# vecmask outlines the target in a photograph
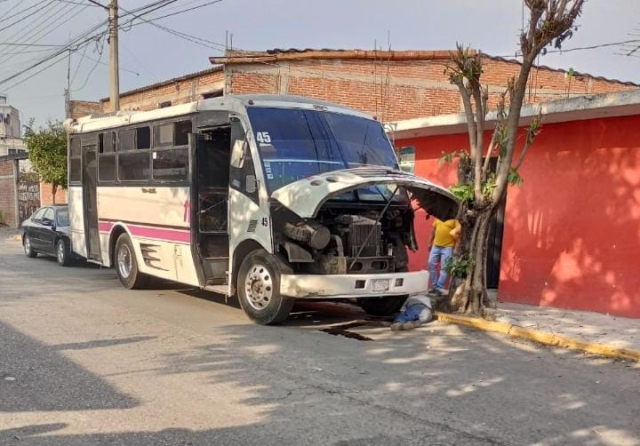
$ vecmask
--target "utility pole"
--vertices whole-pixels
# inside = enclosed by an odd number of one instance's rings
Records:
[[[118,32],[118,4],[117,0],[111,0],[109,6],[109,35],[110,57],[110,102],[113,107],[113,111],[116,112],[120,110],[119,74]]]
[[[66,118],[71,118],[71,56],[72,52],[69,48],[68,60],[67,73],[67,87],[65,91],[65,112]]]

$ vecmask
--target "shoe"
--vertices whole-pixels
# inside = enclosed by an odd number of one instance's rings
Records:
[[[414,328],[418,328],[422,326],[424,323],[424,322],[420,320],[416,320],[415,322],[414,320]]]
[[[422,322],[418,320],[414,321],[410,321],[403,324],[405,330],[411,330],[420,327],[422,324]]]
[[[393,323],[392,325],[391,323],[390,329],[393,331],[398,331],[402,330],[402,323]]]
[[[435,296],[441,296],[444,294],[443,290],[441,290],[437,288],[433,288],[429,290],[428,291],[427,293],[432,295]]]

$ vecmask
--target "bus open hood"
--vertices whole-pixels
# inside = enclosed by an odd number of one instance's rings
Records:
[[[293,182],[274,191],[271,197],[303,218],[314,218],[322,205],[332,197],[354,190],[376,185],[397,185],[407,190],[411,195],[426,212],[441,220],[455,218],[459,204],[455,196],[445,188],[436,185],[425,179],[400,171],[383,168],[366,168],[348,169],[324,173]]]

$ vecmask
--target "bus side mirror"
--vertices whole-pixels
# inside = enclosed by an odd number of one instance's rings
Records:
[[[245,189],[247,193],[252,194],[256,192],[257,188],[257,180],[255,176],[256,175],[247,175],[245,178]]]
[[[236,140],[233,147],[231,155],[231,166],[235,168],[242,169],[246,156],[248,149],[248,143],[244,140]]]

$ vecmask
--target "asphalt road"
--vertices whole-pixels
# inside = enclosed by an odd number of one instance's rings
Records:
[[[550,350],[463,328],[434,323],[414,331],[395,333],[375,322],[348,330],[358,339],[323,332],[329,326],[362,319],[360,312],[336,305],[302,306],[284,327],[264,327],[251,324],[233,302],[225,305],[220,298],[202,293],[165,288],[141,291],[126,291],[119,286],[114,271],[92,267],[61,268],[52,259],[24,257],[19,242],[0,240],[0,445],[336,445],[568,445],[640,445],[640,368],[636,365],[588,357],[565,351]]]

